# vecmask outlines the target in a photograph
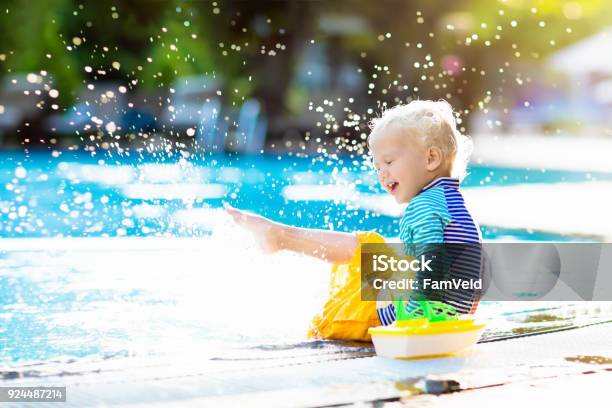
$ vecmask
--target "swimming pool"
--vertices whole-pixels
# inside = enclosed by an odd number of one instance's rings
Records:
[[[330,228],[343,231],[376,230],[386,236],[398,236],[398,218],[381,214],[366,205],[383,194],[373,173],[363,161],[344,157],[335,159],[269,155],[251,156],[214,155],[196,160],[150,157],[140,157],[136,160],[126,156],[95,158],[86,154],[67,151],[55,158],[48,152],[37,151],[26,154],[22,152],[1,152],[0,158],[0,237],[29,237],[202,236],[209,234],[215,221],[214,210],[225,201],[237,207],[255,211],[275,220],[305,227]],[[612,179],[612,175],[472,166],[462,186],[467,187],[543,182],[582,181],[595,179]],[[511,231],[493,230],[484,226],[483,233],[486,239],[502,235],[535,240],[564,239],[555,235]]]
[[[249,157],[214,155],[201,160],[158,160],[148,156],[135,161],[127,157],[99,159],[68,151],[56,158],[45,152],[5,152],[0,154],[0,237],[0,365],[36,361],[176,354],[212,355],[225,348],[266,343],[289,343],[304,340],[305,324],[325,299],[329,267],[323,262],[283,252],[268,258],[257,251],[249,235],[233,226],[220,209],[223,201],[295,225],[343,230],[376,230],[387,236],[397,236],[397,218],[372,211],[365,203],[382,193],[372,172],[362,162],[345,157],[334,160],[268,155]],[[583,181],[585,174],[473,167],[465,186],[534,182]],[[573,238],[522,231],[506,231],[488,227],[483,230],[485,238],[506,237],[541,240],[568,240]]]

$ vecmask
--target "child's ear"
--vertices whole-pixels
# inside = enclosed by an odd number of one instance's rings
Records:
[[[436,146],[430,146],[427,150],[427,170],[432,171],[436,170],[442,165],[443,161],[443,156],[442,152],[440,148]]]

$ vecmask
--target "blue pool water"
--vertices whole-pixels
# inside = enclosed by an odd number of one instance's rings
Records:
[[[345,230],[376,230],[386,236],[397,236],[397,218],[366,206],[366,198],[383,199],[374,174],[362,162],[347,157],[333,160],[267,155],[254,157],[210,156],[200,160],[160,160],[143,156],[136,161],[128,157],[93,157],[68,151],[55,158],[46,152],[0,152],[0,238],[0,252],[0,365],[56,359],[183,353],[214,353],[223,348],[253,344],[302,341],[306,323],[325,299],[329,266],[322,262],[284,253],[269,257],[258,252],[247,234],[232,225],[219,209],[225,200],[237,207],[252,210],[276,220],[302,226]],[[481,167],[473,167],[464,186],[497,185],[538,182],[583,181],[604,175]],[[484,238],[509,237],[526,240],[569,240],[573,237],[484,226]],[[278,306],[291,305],[290,310]]]
[[[219,155],[188,161],[169,158],[141,157],[136,161],[128,157],[94,158],[83,153],[65,152],[60,157],[53,157],[47,152],[2,152],[0,158],[0,237],[199,236],[211,233],[209,224],[197,222],[200,214],[207,209],[221,207],[223,202],[259,213],[275,220],[305,227],[330,228],[343,231],[376,230],[387,236],[397,236],[397,217],[388,216],[359,205],[360,195],[383,194],[372,171],[362,161],[346,157],[335,160],[266,155],[247,157]],[[463,187],[541,182],[581,181],[598,179],[612,179],[612,175],[571,172],[528,170],[472,166]],[[500,235],[537,240],[564,239],[560,236],[521,231],[504,231],[483,226],[483,237],[490,238]]]

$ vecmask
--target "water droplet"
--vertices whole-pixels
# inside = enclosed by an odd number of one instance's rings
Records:
[[[112,122],[108,122],[105,126],[105,129],[110,133],[114,133],[116,131],[116,127],[115,123],[111,121]]]
[[[15,177],[22,179],[26,177],[27,173],[27,171],[24,167],[20,166],[15,169]]]
[[[27,73],[26,80],[30,83],[41,83],[43,78],[38,75],[33,73],[29,73],[28,75]]]

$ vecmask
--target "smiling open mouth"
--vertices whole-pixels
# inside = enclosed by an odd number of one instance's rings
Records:
[[[391,183],[386,184],[386,186],[390,193],[395,193],[399,184],[400,183],[395,182],[391,182]]]

